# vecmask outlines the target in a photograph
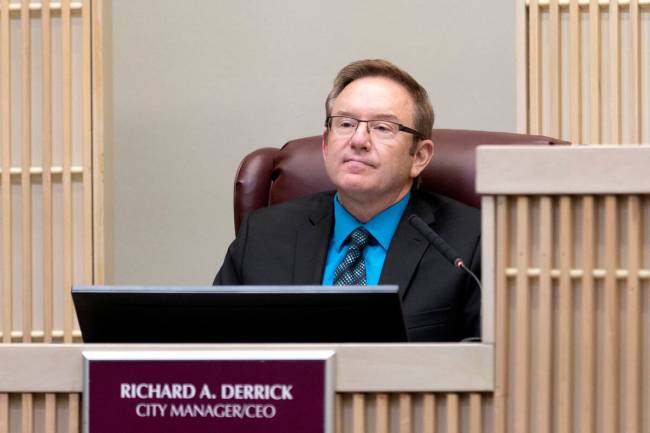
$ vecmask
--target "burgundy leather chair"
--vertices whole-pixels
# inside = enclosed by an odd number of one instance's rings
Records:
[[[333,190],[333,186],[326,174],[321,151],[321,135],[288,141],[282,148],[261,148],[247,155],[242,161],[237,171],[234,188],[234,208],[235,228],[237,232],[244,216],[252,210],[322,191]],[[567,142],[543,136],[496,132],[444,129],[434,129],[432,138],[435,145],[433,159],[421,175],[420,188],[445,195],[475,207],[480,207],[480,198],[475,191],[475,148],[482,144],[517,144],[538,145],[567,144]]]

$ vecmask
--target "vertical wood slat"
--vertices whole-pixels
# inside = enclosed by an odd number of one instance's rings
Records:
[[[530,113],[529,120],[529,133],[534,134],[542,134],[542,113],[543,109],[542,98],[542,79],[541,56],[541,47],[540,10],[538,0],[530,0],[528,11],[529,15],[529,26],[528,30],[529,34],[529,93],[530,97],[529,102]]]
[[[561,196],[559,200],[560,213],[559,226],[559,241],[560,245],[559,252],[560,259],[559,306],[560,311],[559,324],[560,333],[559,340],[559,364],[558,409],[559,433],[573,433],[573,385],[574,381],[573,374],[573,318],[574,314],[572,281],[570,275],[573,263],[573,240],[572,215],[572,202],[570,196]]]
[[[571,0],[569,7],[569,35],[570,43],[569,64],[570,96],[569,108],[570,122],[570,141],[574,143],[582,143],[582,67],[581,44],[581,32],[580,9],[578,0]]]
[[[412,412],[412,408],[411,395],[408,393],[399,393],[399,412],[400,416],[399,423],[399,433],[413,433]]]
[[[530,240],[530,229],[529,222],[530,218],[529,197],[519,195],[516,199],[516,211],[517,215],[516,230],[516,244],[517,266],[516,289],[515,368],[514,378],[515,382],[514,411],[514,433],[527,433],[530,429],[530,290],[527,270],[530,264],[529,252]]]
[[[561,115],[562,111],[561,96],[561,43],[560,12],[558,0],[550,0],[549,4],[550,22],[549,34],[550,40],[550,81],[549,85],[550,89],[550,135],[556,137],[562,136]]]
[[[620,73],[621,69],[620,62],[621,58],[620,53],[620,27],[619,8],[618,1],[610,1],[609,6],[609,64],[610,68],[609,81],[610,86],[609,95],[610,102],[609,106],[610,120],[610,137],[609,142],[612,144],[620,144],[622,139],[621,132],[621,84]]]
[[[551,433],[552,429],[551,423],[552,383],[552,304],[553,306],[551,273],[552,263],[553,222],[552,205],[552,198],[544,195],[540,200],[540,269],[539,294],[539,336],[538,340],[539,344],[538,369],[538,398],[536,423],[539,433]]]
[[[426,393],[423,398],[423,433],[436,433],[437,429],[436,404],[436,395],[432,393]]]
[[[605,231],[604,247],[605,255],[605,271],[604,322],[603,373],[603,433],[619,433],[619,402],[620,401],[618,376],[619,372],[619,325],[619,312],[618,291],[616,278],[618,241],[617,200],[616,196],[605,196],[605,219],[604,223]]]
[[[589,144],[599,144],[601,141],[601,96],[600,77],[601,73],[600,69],[601,65],[600,42],[600,12],[598,0],[590,0],[589,9],[589,36],[590,40],[589,49],[589,68],[590,80],[589,84],[590,92],[589,96],[590,112],[589,124],[590,126],[590,131]]]
[[[625,415],[625,433],[634,433],[642,431],[641,406],[642,393],[641,388],[642,379],[641,366],[641,311],[642,299],[638,274],[641,266],[640,260],[642,256],[641,241],[641,209],[639,196],[629,196],[627,200],[627,220],[628,272],[627,285],[626,316],[627,320],[626,327],[627,336],[625,357],[626,361],[626,387],[624,407],[626,408]]]
[[[365,398],[364,394],[360,393],[354,393],[352,397],[352,414],[353,418],[352,423],[352,433],[365,433]]]
[[[9,433],[9,393],[0,393],[0,433]],[[4,3],[2,4],[3,10],[7,10]]]
[[[79,411],[80,394],[76,393],[71,393],[68,397],[68,433],[79,433],[80,409]]]
[[[104,90],[103,56],[104,56],[103,29],[106,25],[103,21],[103,2],[99,0],[90,0],[91,23],[92,79],[92,105],[93,117],[92,121],[93,171],[92,185],[93,191],[93,257],[94,261],[93,284],[104,284],[105,278],[105,267],[104,204],[105,191],[104,178]]]
[[[73,270],[72,196],[71,173],[72,145],[71,116],[72,97],[71,92],[71,33],[70,0],[63,0],[61,7],[62,79],[62,135],[63,145],[62,168],[63,204],[63,279],[64,301],[64,342],[68,343],[72,342],[73,320],[73,314],[71,296],[69,292],[72,285]]]
[[[460,422],[459,399],[459,395],[456,393],[447,393],[447,433],[460,433]]]
[[[593,273],[595,266],[595,253],[596,249],[595,236],[595,205],[593,196],[584,196],[582,200],[582,246],[581,251],[583,274],[581,281],[581,304],[582,308],[580,330],[581,337],[580,342],[581,363],[580,372],[580,408],[579,413],[581,433],[596,433],[595,417],[596,369],[596,324],[595,287]]]
[[[53,232],[52,209],[52,176],[51,172],[52,160],[52,76],[51,62],[52,60],[51,41],[50,0],[44,0],[41,13],[42,29],[42,161],[43,169],[42,178],[43,200],[43,254],[42,258],[43,272],[43,320],[44,342],[48,343],[52,342],[53,319],[54,310],[53,299]]]
[[[335,397],[335,416],[334,427],[335,433],[343,433],[343,396],[337,393]]]
[[[92,126],[91,75],[91,23],[90,0],[85,0],[82,6],[82,60],[83,64],[82,71],[82,111],[83,115],[82,124],[83,133],[82,144],[83,172],[82,176],[83,188],[83,268],[83,283],[89,285],[93,283],[93,256],[92,252],[93,244],[92,186]]]
[[[482,420],[482,398],[481,394],[477,393],[470,393],[469,400],[469,433],[481,433],[483,421]]]
[[[378,393],[376,396],[376,433],[389,433],[389,395],[385,393]]]
[[[509,242],[508,229],[509,225],[508,210],[508,196],[497,196],[496,201],[496,301],[496,311],[495,370],[494,413],[494,433],[506,433],[508,413],[507,403],[509,382],[508,377],[509,373],[508,354],[510,349],[508,332],[510,323],[509,316],[509,300],[506,270],[509,263]]]
[[[630,18],[630,88],[631,108],[630,112],[631,122],[631,128],[630,143],[642,143],[642,112],[641,97],[642,89],[641,54],[640,23],[639,4],[638,0],[630,0],[629,10]]]
[[[10,57],[10,35],[9,0],[2,0],[0,14],[0,28],[2,59],[0,67],[2,96],[0,100],[2,120],[2,172],[1,176],[2,188],[3,254],[3,342],[11,342],[12,320],[12,208],[10,168],[11,168],[11,104]]]
[[[33,325],[32,310],[33,287],[32,280],[32,191],[30,170],[31,166],[31,54],[31,28],[30,23],[29,0],[22,0],[20,13],[21,29],[21,142],[21,160],[22,164],[21,181],[22,225],[22,302],[23,306],[22,315],[22,328],[23,342],[30,342]]]
[[[56,433],[56,394],[52,393],[45,393],[45,406],[44,433]]]
[[[21,409],[21,416],[22,426],[21,433],[30,433],[34,432],[34,422],[33,399],[33,395],[29,393],[23,393],[21,397],[22,406]]]

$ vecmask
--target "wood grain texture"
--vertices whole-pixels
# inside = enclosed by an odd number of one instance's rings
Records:
[[[553,260],[553,202],[551,197],[543,195],[540,199],[540,228],[539,251],[540,268],[539,285],[539,313],[538,322],[539,335],[536,340],[538,344],[538,367],[537,371],[538,401],[536,413],[536,422],[539,433],[552,433],[552,378],[553,372],[552,368],[553,326],[553,297],[551,271]]]
[[[638,273],[640,266],[642,255],[641,241],[642,237],[642,224],[641,201],[639,196],[628,196],[627,201],[627,253],[629,274],[627,280],[626,303],[626,351],[625,355],[626,387],[624,398],[625,416],[625,433],[632,433],[642,431],[642,412],[641,408],[642,396],[642,346],[642,298]]]
[[[42,270],[43,280],[43,321],[44,343],[51,343],[53,338],[52,334],[53,330],[54,304],[53,292],[54,288],[53,258],[53,207],[52,184],[52,123],[53,119],[52,106],[52,42],[50,5],[49,0],[43,2],[41,21],[42,29],[42,149],[42,164],[43,212],[42,219],[43,241]]]
[[[605,231],[604,245],[606,273],[604,291],[604,323],[602,380],[603,384],[603,422],[602,429],[603,433],[619,433],[619,408],[621,396],[619,390],[619,383],[620,365],[619,361],[620,341],[619,318],[619,298],[618,287],[615,275],[618,263],[618,229],[617,196],[605,196],[604,223]]]
[[[2,281],[3,293],[3,316],[2,326],[3,334],[2,341],[6,343],[11,342],[11,334],[13,330],[12,313],[12,273],[12,197],[10,171],[11,163],[11,84],[10,41],[9,0],[1,0],[0,5],[0,44],[1,51],[0,74],[0,86],[2,95],[0,99],[2,130],[1,134],[2,160],[1,190],[2,198],[2,224],[3,236],[2,255],[3,277]]]
[[[581,297],[580,350],[581,354],[580,377],[580,404],[578,416],[580,420],[580,433],[596,433],[596,410],[595,405],[596,397],[596,308],[595,283],[593,273],[596,261],[596,217],[595,200],[593,196],[584,196],[582,200],[582,244],[581,253],[583,273],[581,280]]]
[[[22,320],[23,342],[30,342],[33,323],[33,276],[32,263],[33,259],[32,248],[32,189],[30,172],[32,153],[32,136],[31,132],[32,124],[32,95],[31,88],[32,84],[31,73],[31,31],[29,9],[29,0],[22,0],[20,20],[21,28],[21,164],[22,168],[21,183],[22,221],[21,227],[22,275],[21,293],[22,297]]]
[[[574,380],[573,349],[574,345],[573,332],[574,308],[572,282],[570,276],[570,271],[573,266],[573,247],[574,243],[571,196],[560,196],[559,201],[559,244],[560,273],[559,288],[559,329],[561,330],[559,338],[558,395],[558,409],[559,433],[573,433],[573,388]]]
[[[509,376],[510,372],[508,360],[508,354],[510,349],[509,340],[509,308],[510,298],[508,292],[508,281],[505,271],[509,264],[509,249],[510,241],[508,233],[508,228],[510,223],[508,215],[508,196],[498,196],[496,200],[496,228],[497,232],[496,237],[496,310],[495,317],[496,321],[495,366],[494,417],[494,433],[503,433],[507,432],[508,410],[508,398]]]
[[[516,295],[515,314],[516,318],[515,339],[515,360],[514,385],[515,389],[514,402],[514,433],[526,433],[531,429],[530,414],[531,381],[530,354],[531,348],[530,327],[531,323],[530,313],[530,285],[526,270],[530,265],[530,202],[528,197],[519,195],[516,199],[516,211],[517,215],[516,230],[516,254],[517,260]]]

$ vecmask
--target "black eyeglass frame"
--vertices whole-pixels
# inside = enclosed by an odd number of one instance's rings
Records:
[[[354,120],[358,122],[358,124],[362,123],[366,123],[366,127],[369,128],[369,122],[376,121],[386,122],[394,124],[398,126],[398,131],[405,132],[416,136],[421,139],[428,139],[425,135],[414,129],[408,127],[404,125],[397,122],[387,120],[379,119],[375,119],[363,120],[359,119],[349,116],[337,115],[332,116],[327,116],[324,126],[329,129],[331,128],[331,120],[334,118],[346,118]]]

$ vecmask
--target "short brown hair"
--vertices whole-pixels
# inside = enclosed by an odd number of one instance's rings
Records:
[[[414,105],[414,128],[424,136],[423,138],[430,139],[434,121],[434,114],[430,100],[426,91],[412,76],[395,65],[385,60],[379,59],[368,59],[354,62],[346,66],[339,72],[334,81],[333,86],[326,99],[326,115],[330,117],[333,101],[343,90],[347,85],[356,80],[367,77],[376,76],[387,78],[392,80],[402,85],[412,97]]]

